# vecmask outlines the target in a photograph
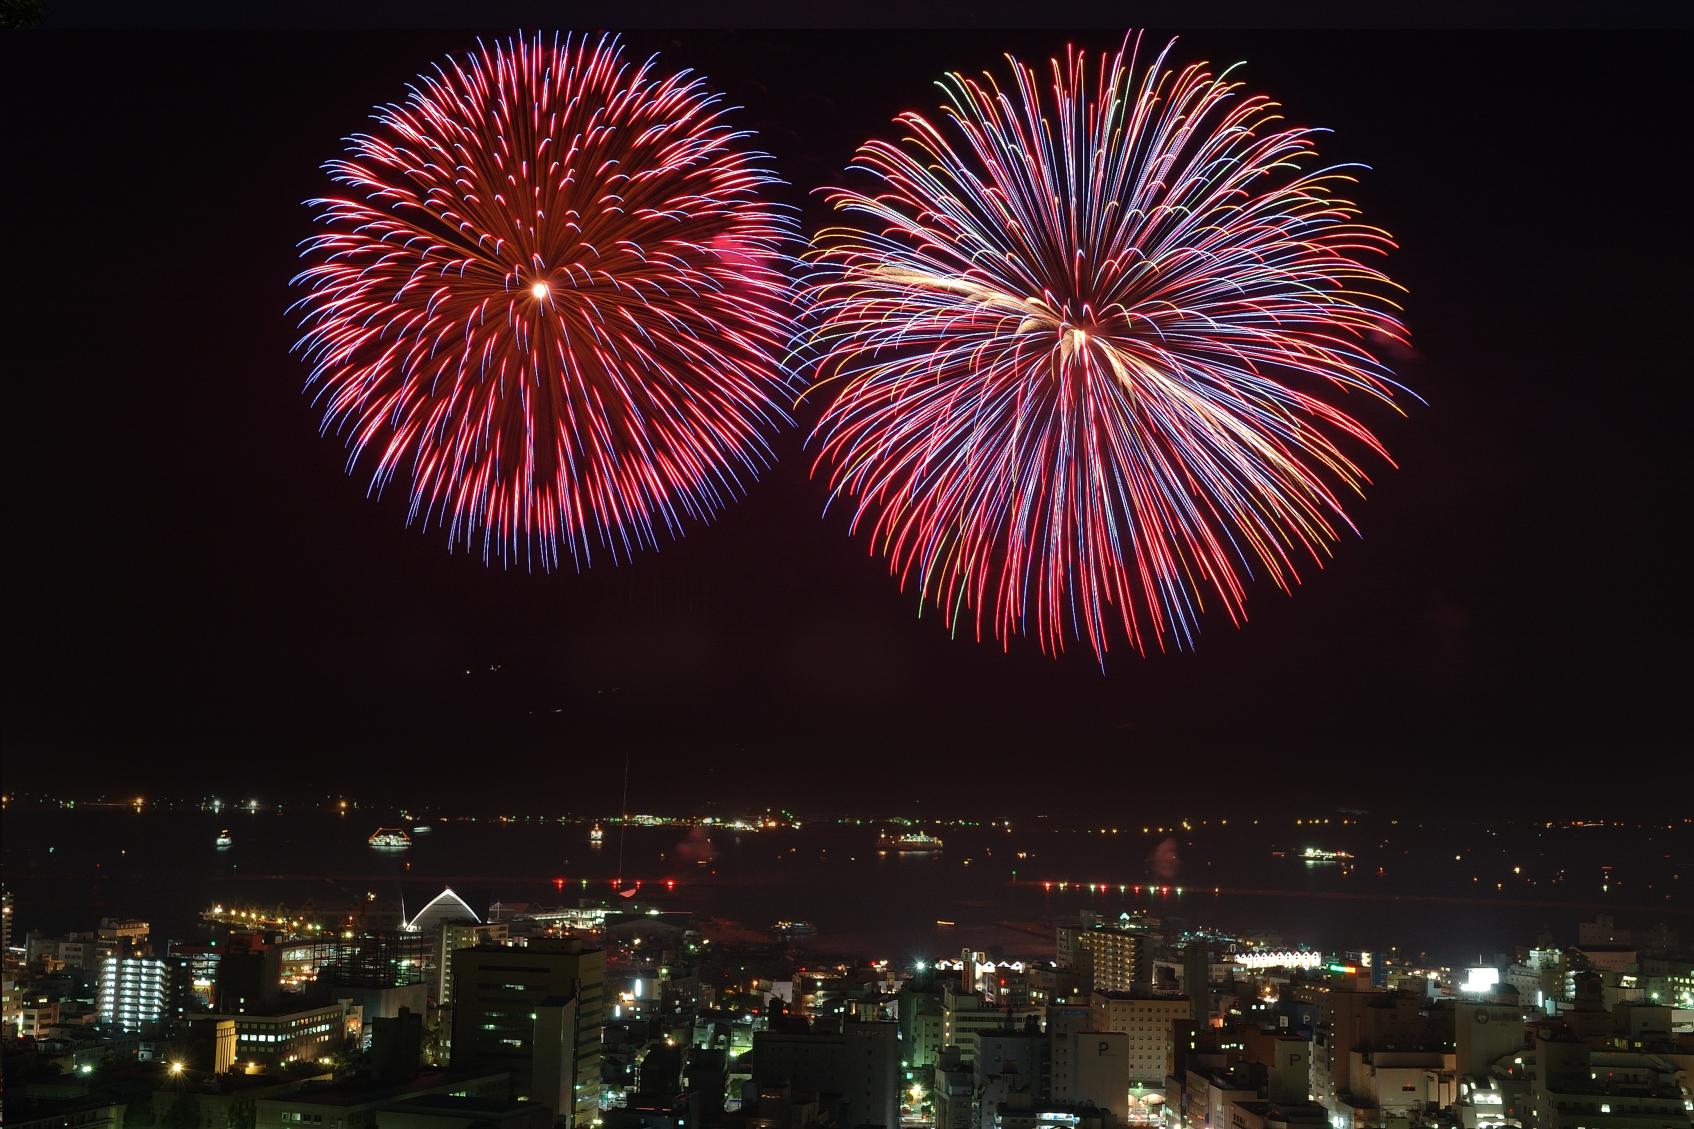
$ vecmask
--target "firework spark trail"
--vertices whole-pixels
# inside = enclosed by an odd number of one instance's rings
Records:
[[[619,560],[721,510],[772,459],[766,436],[792,422],[783,406],[793,388],[783,361],[792,336],[792,295],[786,267],[794,221],[762,197],[778,179],[726,120],[720,98],[687,73],[666,75],[627,61],[617,40],[534,35],[444,61],[410,87],[405,103],[377,108],[373,130],[349,138],[346,156],[325,166],[343,194],[309,201],[324,231],[303,243],[300,350],[313,368],[308,382],[323,410],[323,428],[346,438],[349,471],[369,454],[373,494],[399,474],[409,475],[409,519],[446,525],[451,545],[480,543],[481,556],[552,567],[591,564],[596,548]]]
[[[813,436],[835,500],[845,498],[900,580],[940,606],[949,625],[1002,640],[1033,633],[1045,651],[1062,651],[1069,630],[1103,662],[1118,623],[1133,647],[1191,646],[1198,617],[1211,597],[1237,625],[1245,619],[1246,582],[1260,572],[1288,591],[1306,558],[1321,566],[1347,520],[1341,498],[1369,482],[1343,443],[1388,457],[1369,429],[1324,397],[1357,392],[1392,406],[1400,387],[1366,345],[1372,337],[1404,342],[1390,279],[1361,260],[1394,246],[1336,191],[1353,179],[1347,166],[1307,170],[1316,130],[1283,127],[1276,104],[1201,66],[1167,67],[1169,47],[1138,69],[1135,42],[1091,68],[1084,52],[1052,60],[1050,85],[1010,56],[1013,85],[948,75],[941,120],[904,113],[901,139],[862,145],[850,170],[871,179],[865,190],[831,189],[831,206],[858,222],[818,233],[806,282],[814,387],[832,394]]]

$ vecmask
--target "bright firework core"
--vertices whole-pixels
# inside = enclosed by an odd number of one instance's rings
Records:
[[[531,286],[530,291],[533,297],[539,300],[545,299],[550,294],[550,289],[547,283],[539,281]]]

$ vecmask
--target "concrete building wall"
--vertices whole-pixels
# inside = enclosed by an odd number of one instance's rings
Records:
[[[1129,1036],[1123,1033],[1106,1031],[1077,1032],[1071,1036],[1074,1048],[1075,1077],[1070,1096],[1066,1101],[1070,1104],[1093,1105],[1112,1112],[1114,1120],[1120,1123],[1128,1117],[1128,1097],[1132,1071]]]
[[[1189,1018],[1190,1002],[1185,996],[1154,996],[1135,993],[1096,991],[1093,996],[1094,1030],[1124,1032],[1129,1038],[1131,1083],[1161,1087],[1172,1069],[1174,1044],[1173,1023]]]

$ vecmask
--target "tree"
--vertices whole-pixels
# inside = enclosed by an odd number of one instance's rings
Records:
[[[192,1091],[185,1090],[178,1093],[172,1101],[159,1123],[162,1129],[201,1129],[201,1119],[198,1098]]]
[[[156,1125],[157,1118],[153,1100],[153,1094],[149,1091],[145,1091],[132,1098],[126,1106],[123,1124],[134,1129],[149,1129]]]
[[[250,1097],[236,1097],[231,1100],[227,1107],[226,1114],[227,1129],[256,1129],[256,1102]]]

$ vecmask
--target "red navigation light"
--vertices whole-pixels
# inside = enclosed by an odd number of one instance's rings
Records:
[[[676,883],[674,879],[666,879],[665,884],[667,891],[671,891],[675,889]]]
[[[553,878],[553,884],[557,890],[562,890],[565,883],[565,879],[562,876]]]

